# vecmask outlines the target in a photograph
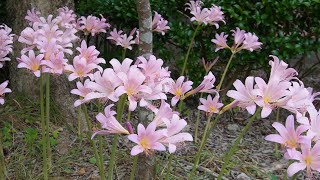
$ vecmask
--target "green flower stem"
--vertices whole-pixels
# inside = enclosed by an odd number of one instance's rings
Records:
[[[99,155],[100,163],[100,167],[103,168],[103,169],[102,174],[101,172],[103,178],[101,179],[105,179],[104,165],[103,150],[103,138],[102,136],[98,136],[99,144]],[[98,104],[98,111],[101,112],[103,108],[102,106],[103,106],[99,101]],[[101,125],[99,125],[99,128],[101,128]]]
[[[189,45],[186,56],[185,57],[183,67],[181,72],[181,76],[183,76],[186,70],[187,63],[191,49],[196,35],[201,26],[199,25],[198,24],[194,32]]]
[[[91,130],[92,132],[92,127],[89,117],[88,113],[87,108],[85,105],[81,105],[82,110],[85,116],[86,123],[88,128],[88,134],[90,142],[93,148],[94,154],[97,162],[96,163],[99,169],[99,174],[100,172],[101,179],[105,179],[105,176],[104,169],[105,168],[101,167],[101,162],[96,145],[94,141],[91,137],[92,135]]]
[[[201,113],[201,112],[198,108],[196,121],[195,128],[195,132],[194,139],[196,144],[198,140],[198,132],[199,126],[198,128],[199,124],[199,121]],[[201,99],[203,97],[203,93],[201,93],[200,96]],[[200,103],[199,104],[200,106]]]
[[[172,153],[169,155],[169,159],[167,169],[165,180],[169,180],[170,171],[171,171],[172,160],[174,156]]]
[[[261,108],[259,108],[251,118],[250,118],[248,123],[247,124],[242,130],[240,134],[236,140],[234,142],[231,147],[231,148],[225,156],[224,161],[224,163],[219,174],[218,179],[219,180],[221,180],[225,172],[229,162],[234,153],[235,153],[238,146],[241,140],[248,131],[254,121],[261,110]]]
[[[43,164],[43,168],[44,180],[48,180],[48,173],[47,150],[47,143],[49,143],[47,140],[47,135],[45,117],[44,97],[43,78],[43,74],[41,74],[40,81],[40,106],[41,120],[42,138],[42,144],[43,150],[42,148]]]
[[[77,113],[78,125],[78,135],[80,138],[81,140],[82,138],[81,123],[81,110],[80,105],[77,109]]]
[[[122,57],[121,62],[125,59],[126,55],[126,49],[124,49],[122,53]]]
[[[46,105],[45,104],[46,109],[45,114],[46,112],[46,133],[47,147],[48,163],[48,167],[49,171],[50,171],[52,164],[52,155],[51,150],[50,135],[49,137],[50,131],[49,127],[50,117],[50,74],[48,73],[45,74],[46,80],[46,103],[45,101]]]
[[[130,180],[134,180],[136,170],[138,158],[140,156],[137,155],[135,156],[134,157],[133,164],[130,176]]]
[[[2,133],[0,129],[0,180],[5,180],[6,171],[5,164],[5,159],[3,151],[2,138]]]
[[[108,180],[112,180],[114,166],[115,164],[115,158],[116,150],[118,142],[118,135],[114,135],[113,142],[111,150],[111,155],[109,165],[108,176]],[[126,96],[124,95],[122,95],[117,105],[117,115],[116,117],[119,122],[121,122],[123,113],[124,112],[124,108],[126,104]]]
[[[233,58],[235,54],[235,52],[232,52],[232,53],[228,61],[226,68],[224,70],[222,77],[221,77],[219,85],[217,87],[218,92],[221,88],[225,77],[230,65]]]
[[[200,146],[196,155],[195,160],[193,165],[192,170],[189,175],[188,179],[192,179],[193,175],[195,172],[200,160],[201,154],[202,151],[206,143],[207,139],[209,136],[208,137],[208,132],[210,132],[217,121],[219,116],[219,113],[214,120],[213,124],[212,126],[210,120],[211,122],[212,115],[209,115],[207,120],[205,129]],[[209,130],[210,128],[210,131]]]

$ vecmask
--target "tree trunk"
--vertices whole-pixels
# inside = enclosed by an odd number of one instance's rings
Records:
[[[149,0],[138,0],[136,1],[137,5],[137,9],[139,21],[139,54],[147,58],[152,54],[152,16],[150,4]],[[155,160],[154,155],[151,155],[147,156],[144,154],[140,154],[138,160],[138,164],[137,168],[136,179],[141,180],[149,180],[154,178],[155,170],[154,166],[155,164]],[[142,122],[145,126],[151,121],[153,116],[151,111],[148,111],[140,107],[139,118],[140,119],[144,121]]]
[[[21,32],[24,28],[28,26],[28,22],[24,19],[27,13],[27,10],[34,8],[42,13],[40,15],[45,17],[51,14],[56,15],[58,8],[66,6],[70,8],[70,9],[74,9],[74,0],[21,0],[7,0],[6,8],[8,13],[8,19],[7,24],[13,29],[13,33],[19,36]],[[39,97],[39,79],[25,69],[18,69],[17,66],[18,62],[17,62],[16,58],[21,56],[20,52],[22,48],[22,44],[17,41],[14,44],[14,51],[13,56],[9,65],[10,78],[10,82],[14,95],[22,95],[34,101],[38,101]],[[55,102],[56,106],[60,108],[61,115],[65,117],[68,123],[76,124],[77,114],[73,105],[75,98],[70,94],[70,90],[74,87],[74,83],[69,82],[65,74],[61,75],[52,77],[51,84],[51,98]]]

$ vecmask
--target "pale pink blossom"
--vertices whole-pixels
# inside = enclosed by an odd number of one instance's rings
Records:
[[[41,61],[41,65],[44,65],[43,72],[46,72],[54,74],[63,74],[64,68],[64,67],[68,65],[68,63],[67,65],[68,60],[64,58],[64,54],[61,52],[60,52],[56,54],[51,54],[50,58],[49,60],[45,60]]]
[[[162,120],[167,119],[172,119],[173,115],[176,114],[178,115],[179,113],[175,111],[174,112],[168,103],[167,103],[163,100],[161,100],[161,104],[158,110],[157,108],[153,109],[154,114],[155,112],[155,118],[153,120],[154,124],[155,122],[157,126],[161,126],[164,125],[164,121]]]
[[[5,61],[10,61],[10,58],[7,57],[8,54],[12,52],[12,48],[13,38],[14,34],[11,34],[12,30],[12,29],[7,26],[3,24],[4,25],[0,25],[0,68],[2,68]]]
[[[239,107],[244,108],[252,115],[255,113],[256,109],[255,98],[256,100],[256,95],[253,94],[254,84],[254,77],[250,76],[248,77],[247,77],[244,84],[239,80],[237,79],[233,84],[236,90],[230,90],[227,92],[227,96],[232,98],[239,102],[239,104],[237,104]]]
[[[90,82],[88,83],[88,87],[95,91],[90,93],[86,95],[85,100],[87,101],[89,100],[98,98],[99,99],[109,99],[114,102],[117,102],[119,98],[117,97],[119,97],[116,92],[115,89],[122,84],[122,81],[118,77],[114,70],[110,68],[106,68],[102,73],[98,71],[93,74],[92,78],[95,82]]]
[[[200,7],[197,7],[192,11],[189,12],[194,16],[190,19],[192,23],[194,21],[196,21],[200,26],[200,24],[204,24],[206,25],[208,24],[207,19],[209,15],[209,10],[206,8],[201,9]]]
[[[286,123],[284,127],[281,123],[275,122],[271,125],[278,131],[279,134],[272,134],[265,137],[265,140],[275,142],[280,144],[288,148],[299,148],[301,143],[304,143],[305,139],[305,137],[301,134],[308,130],[308,126],[302,125],[298,126],[295,130],[294,121],[294,117],[293,115],[289,115],[286,120]]]
[[[243,42],[245,38],[245,36],[244,36],[246,32],[245,31],[240,29],[241,28],[236,27],[236,30],[230,30],[234,33],[232,34],[234,37],[234,41],[235,47],[234,47],[235,49],[239,47]]]
[[[273,58],[274,59],[269,61],[269,65],[271,66],[270,78],[269,82],[272,78],[272,80],[277,81],[289,81],[297,78],[294,76],[298,75],[297,71],[296,70],[292,68],[288,68],[288,64],[281,60],[277,57],[272,55],[269,56]]]
[[[245,49],[251,51],[251,52],[257,49],[260,49],[262,44],[262,43],[258,41],[258,37],[253,33],[252,33],[249,32],[244,34],[245,40],[244,38],[243,44],[241,48],[241,49]]]
[[[120,40],[118,39],[121,39],[121,36],[123,32],[122,30],[117,31],[116,27],[115,29],[114,27],[113,31],[110,31],[110,36],[106,38],[114,42],[115,43],[116,43]]]
[[[72,72],[71,73],[68,78],[69,81],[72,81],[78,78],[80,78],[81,81],[83,78],[92,76],[92,71],[98,67],[98,65],[92,63],[90,64],[87,63],[86,59],[79,56],[75,56],[73,60],[73,65],[69,65],[65,66],[65,70],[68,72]]]
[[[218,34],[215,35],[215,39],[210,40],[216,45],[215,53],[216,52],[220,50],[220,49],[229,48],[229,47],[226,42],[227,42],[227,39],[228,35],[224,35],[224,33],[223,31],[220,35]]]
[[[259,106],[262,107],[261,116],[263,118],[269,116],[273,109],[278,108],[276,107],[281,107],[285,106],[287,102],[290,98],[288,89],[291,85],[291,82],[285,81],[281,82],[275,81],[270,79],[267,85],[263,78],[257,77],[255,79],[257,89],[256,87],[253,91],[253,95],[259,96],[255,99],[255,103]]]
[[[78,21],[79,25],[79,29],[85,32],[85,34],[90,34],[93,36],[94,36],[99,33],[106,33],[106,29],[110,28],[111,27],[109,23],[106,23],[106,20],[102,15],[100,20],[98,17],[97,17],[89,15],[88,17],[83,17],[85,16],[80,17]]]
[[[145,127],[141,124],[139,124],[137,129],[137,134],[130,134],[128,137],[129,140],[137,144],[137,145],[133,147],[131,151],[131,155],[134,156],[143,152],[147,155],[151,155],[154,150],[160,151],[164,151],[166,150],[165,146],[161,143],[160,144],[160,139],[167,135],[165,130],[156,130],[156,123],[151,122],[147,127],[145,130]]]
[[[184,82],[185,77],[184,76],[180,76],[177,80],[176,82],[173,81],[170,86],[169,92],[174,95],[174,96],[171,101],[171,105],[174,106],[175,106],[180,99],[184,97],[185,93],[192,89],[192,85],[193,83],[192,81],[188,81]]]
[[[135,27],[132,31],[131,31],[129,35],[123,33],[123,31],[117,31],[114,27],[113,31],[110,32],[110,36],[106,38],[109,39],[117,45],[118,45],[126,49],[132,50],[132,46],[130,45],[136,44],[136,41],[133,36],[136,31],[137,31]]]
[[[152,94],[152,90],[149,86],[143,85],[145,78],[145,77],[141,71],[136,67],[135,66],[131,66],[127,74],[122,72],[118,73],[118,77],[122,80],[123,84],[123,85],[118,88],[117,89],[118,96],[122,95],[123,94],[127,94],[129,102],[129,110],[131,111],[135,110],[137,106],[137,102],[139,99],[139,94],[142,93]]]
[[[153,31],[161,33],[163,35],[165,35],[165,32],[171,28],[168,25],[167,27],[168,21],[166,20],[159,14],[155,11],[155,13],[152,23],[152,29]]]
[[[59,16],[57,18],[59,19],[58,22],[59,25],[65,28],[75,28],[76,26],[76,15],[73,10],[72,10],[67,7],[62,7],[57,10],[59,14]]]
[[[27,11],[27,16],[25,16],[25,19],[29,21],[29,25],[31,26],[34,24],[32,23],[39,22],[40,22],[40,12],[35,10],[35,8],[31,8],[33,9]]]
[[[214,88],[214,84],[216,79],[212,72],[209,72],[205,77],[204,75],[204,80],[202,81],[198,87],[193,90],[192,89],[193,93],[202,92],[208,93],[212,93],[216,91],[217,90],[212,88]]]
[[[115,105],[113,104],[111,104],[104,108],[104,115],[103,113],[99,113],[96,117],[96,119],[100,122],[101,126],[104,130],[101,130],[95,131],[91,138],[98,134],[102,135],[109,134],[126,134],[126,135],[130,134],[129,131],[124,128],[117,120],[114,116],[115,114],[116,116],[116,112],[110,109]]]
[[[112,59],[109,63],[112,65],[113,69],[117,74],[121,72],[126,74],[128,73],[130,68],[133,61],[132,59],[126,58],[121,62],[123,63],[120,63],[120,61],[116,59]]]
[[[224,19],[224,15],[222,14],[225,14],[221,11],[221,7],[219,6],[217,6],[213,4],[211,8],[209,8],[208,13],[208,15],[207,20],[208,24],[215,25],[216,29],[220,28],[219,27],[218,21],[219,23],[220,21],[225,23]]]
[[[28,54],[28,56],[24,55],[21,56],[21,58],[17,58],[19,62],[18,67],[19,68],[24,68],[28,69],[32,71],[36,77],[40,77],[41,71],[40,72],[41,64],[42,60],[43,62],[44,55],[42,54],[40,54],[36,56],[33,50],[30,50]]]
[[[95,46],[90,46],[88,47],[86,42],[84,39],[81,43],[81,46],[76,48],[76,50],[80,52],[79,56],[86,59],[87,63],[89,64],[93,63],[94,64],[100,64],[100,63],[104,64],[107,62],[102,58],[98,58],[98,57],[100,53],[96,48]]]
[[[198,109],[206,112],[211,114],[214,113],[219,113],[220,108],[224,105],[218,101],[220,97],[218,93],[217,92],[214,98],[212,98],[211,95],[208,95],[207,98],[208,99],[200,98],[201,105],[197,107],[199,108]]]
[[[311,145],[311,141],[310,139],[309,143],[302,144],[301,148],[301,152],[296,150],[288,150],[289,155],[290,153],[290,158],[294,160],[296,160],[299,162],[294,162],[289,166],[287,170],[289,178],[290,177],[291,177],[298,172],[302,170],[307,169],[307,175],[311,180],[312,178],[312,170],[319,172],[320,172],[320,141],[316,142],[316,143],[312,148]]]
[[[0,84],[0,104],[3,105],[5,101],[3,96],[4,96],[5,93],[9,93],[12,92],[11,89],[7,88],[9,82],[8,80]]]
[[[193,141],[193,138],[191,134],[183,132],[181,132],[185,127],[187,124],[187,123],[184,119],[180,119],[180,118],[177,114],[173,114],[172,118],[168,119],[164,118],[164,121],[167,127],[167,136],[161,139],[160,142],[167,146],[168,146],[169,152],[169,153],[173,153],[176,151],[177,145],[184,143],[186,141]]]
[[[79,81],[76,83],[77,89],[73,89],[71,90],[71,94],[74,94],[79,96],[79,99],[75,101],[74,106],[75,107],[76,107],[86,102],[87,102],[84,98],[90,93],[94,91],[90,88],[89,84],[90,80],[88,79],[86,79],[83,84]]]

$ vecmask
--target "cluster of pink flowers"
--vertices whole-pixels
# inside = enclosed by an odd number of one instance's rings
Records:
[[[4,24],[2,25],[0,25],[0,68],[2,68],[5,62],[6,61],[10,61],[10,58],[6,56],[8,56],[8,54],[12,52],[12,46],[14,34],[11,34],[12,29],[7,26]],[[4,102],[4,97],[3,97],[5,93],[9,93],[12,91],[8,88],[7,88],[9,81],[6,81],[0,84],[0,104],[3,105],[5,101]]]
[[[86,35],[90,34],[93,36],[94,36],[99,33],[106,33],[106,29],[110,28],[111,26],[110,24],[106,22],[106,20],[102,15],[100,20],[98,17],[89,15],[90,16],[86,17],[83,16],[78,19],[78,25],[79,30],[83,31]]]
[[[94,72],[90,71],[84,76],[78,76],[77,89],[72,90],[71,93],[80,96],[80,99],[75,102],[75,106],[88,102],[93,99],[97,99],[101,102],[108,102],[109,104],[105,109],[104,114],[99,113],[96,118],[101,124],[102,130],[97,131],[94,135],[99,134],[131,134],[127,137],[132,141],[139,144],[132,149],[131,154],[135,155],[142,152],[149,154],[151,150],[165,150],[165,146],[169,147],[169,152],[172,153],[176,150],[176,146],[185,141],[192,141],[192,136],[187,133],[181,133],[182,129],[187,125],[186,121],[180,118],[177,112],[173,112],[169,104],[166,103],[167,95],[174,87],[174,80],[170,78],[170,73],[167,68],[163,68],[163,60],[157,58],[152,55],[147,59],[141,56],[139,56],[133,65],[133,60],[128,58],[124,59],[122,63],[114,58],[110,62],[113,68],[108,68]],[[132,127],[125,129],[114,116],[116,114],[112,109],[115,103],[119,101],[119,96],[126,95],[129,105],[129,111],[134,111],[138,105],[149,109],[155,113],[155,118],[146,128],[141,124],[138,125],[138,130],[137,134],[133,134]],[[153,101],[161,101],[161,105],[159,108],[153,105]],[[199,91],[206,89],[210,89],[211,87],[204,85]],[[84,69],[90,69],[87,64]]]
[[[280,60],[275,56],[270,56],[274,59],[269,61],[271,68],[270,76],[268,82],[265,82],[261,77],[247,77],[244,84],[240,80],[236,80],[233,84],[236,90],[229,90],[226,95],[234,99],[232,103],[247,110],[250,114],[254,114],[258,105],[262,108],[261,115],[262,119],[268,117],[273,110],[277,108],[282,108],[294,113],[297,118],[297,121],[300,125],[295,129],[295,119],[293,115],[288,116],[285,126],[277,122],[273,123],[273,127],[280,133],[266,136],[266,140],[276,142],[284,146],[284,158],[298,161],[291,164],[288,169],[288,175],[291,176],[301,170],[307,168],[307,173],[310,178],[312,175],[312,170],[320,172],[320,142],[318,142],[319,137],[320,117],[313,103],[313,102],[320,93],[313,93],[311,88],[305,88],[303,82],[296,77],[297,71],[292,68],[288,68],[288,64]]]
[[[112,42],[118,46],[120,46],[126,49],[132,50],[132,46],[131,45],[135,44],[139,44],[139,31],[135,28],[131,31],[129,35],[125,34],[122,30],[117,31],[116,27],[115,29],[114,27],[113,31],[110,32],[110,36],[106,38],[112,41]],[[135,32],[136,34],[135,39],[134,36]]]
[[[155,13],[155,14],[153,18],[152,25],[152,29],[153,31],[161,33],[163,35],[165,35],[165,32],[171,28],[168,25],[167,27],[168,21],[164,19],[161,15],[156,12]]]
[[[237,26],[236,30],[232,30],[233,34],[232,34],[234,38],[234,42],[232,46],[230,48],[227,44],[227,39],[228,35],[224,35],[226,34],[223,32],[220,34],[216,34],[214,39],[210,40],[216,45],[216,49],[215,50],[216,52],[221,49],[225,49],[225,48],[229,49],[234,53],[241,51],[243,49],[251,51],[251,52],[257,49],[261,48],[262,43],[258,41],[258,37],[253,33],[249,32],[244,32],[246,31],[239,29]]]
[[[191,19],[191,21],[196,21],[199,25],[201,24],[205,24],[205,25],[209,24],[214,25],[217,29],[219,28],[219,24],[218,24],[220,21],[225,23],[223,14],[225,14],[221,11],[221,7],[217,6],[213,4],[211,8],[201,8],[202,4],[201,0],[190,0],[189,3],[185,4],[187,5],[187,8],[186,9],[190,10],[190,14],[194,15],[193,16]]]
[[[79,39],[75,34],[77,32],[76,25],[75,15],[71,9],[70,11],[67,7],[58,9],[59,14],[57,17],[53,17],[53,15],[49,15],[47,18],[43,17],[40,17],[40,13],[32,9],[25,18],[29,23],[30,27],[26,27],[21,33],[19,37],[18,41],[26,45],[21,52],[21,58],[17,58],[19,62],[18,68],[24,68],[28,69],[33,72],[35,76],[40,77],[41,72],[44,72],[56,74],[62,74],[67,63],[67,59],[64,57],[66,53],[71,55],[73,53],[72,48],[75,41]]]

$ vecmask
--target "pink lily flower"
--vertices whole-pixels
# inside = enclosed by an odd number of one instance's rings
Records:
[[[122,80],[123,84],[123,85],[118,87],[117,90],[118,96],[120,96],[123,94],[127,94],[129,102],[129,109],[130,111],[134,111],[136,109],[137,105],[137,101],[139,97],[139,93],[145,93],[150,94],[152,93],[152,89],[146,85],[142,85],[145,79],[145,77],[141,71],[136,67],[135,66],[131,66],[127,74],[121,72],[117,74],[120,79]]]
[[[64,56],[63,52],[59,52],[59,53],[55,55],[56,54],[51,54],[51,55],[49,60],[45,60],[41,61],[41,65],[45,65],[46,67],[43,68],[43,72],[46,72],[56,74],[62,74],[64,70],[64,67],[68,65],[68,63],[67,65],[68,60],[64,58]]]
[[[117,74],[121,72],[126,74],[128,73],[130,68],[133,61],[134,60],[128,59],[130,58],[125,58],[122,63],[118,62],[120,61],[116,59],[112,59],[109,63],[112,65],[113,69],[115,72]]]
[[[113,31],[110,32],[110,36],[106,38],[114,42],[115,43],[116,43],[120,40],[118,39],[121,39],[121,36],[123,32],[122,30],[117,31],[116,27],[115,29],[114,27]]]
[[[228,35],[224,35],[224,33],[223,31],[220,35],[218,34],[215,35],[215,39],[212,39],[211,42],[212,42],[217,45],[216,46],[215,52],[219,51],[220,49],[229,48],[231,48],[227,45],[226,41],[227,43],[227,39]]]
[[[234,49],[236,49],[242,44],[245,39],[245,36],[244,36],[246,32],[245,31],[240,29],[241,28],[236,27],[236,30],[230,30],[234,33],[232,34],[234,37],[234,47],[235,45]]]
[[[219,26],[218,22],[223,21],[221,22],[227,23],[224,21],[224,17],[223,13],[224,14],[221,10],[221,7],[219,6],[217,6],[213,4],[211,8],[209,8],[208,13],[208,15],[207,20],[208,24],[215,25],[216,29],[220,28],[219,27]]]
[[[67,7],[62,7],[57,10],[59,14],[60,15],[56,18],[60,19],[58,20],[58,24],[62,27],[67,28],[75,28],[77,26],[76,21],[76,15],[73,10],[71,10]]]
[[[39,56],[35,56],[35,54],[33,50],[30,50],[28,54],[28,56],[24,55],[21,56],[21,58],[18,58],[19,63],[17,67],[20,68],[24,68],[28,69],[32,71],[36,77],[40,77],[41,72],[40,69],[41,62],[43,61],[44,55],[42,54],[37,55]]]
[[[153,120],[154,123],[156,123],[157,127],[160,126],[164,125],[164,119],[172,119],[172,118],[174,114],[178,115],[179,113],[175,111],[174,112],[168,103],[167,103],[163,100],[161,100],[161,104],[158,110],[157,108],[156,108],[152,110],[155,114],[155,118]]]
[[[115,104],[111,104],[104,108],[104,114],[100,113],[96,116],[96,118],[100,123],[102,128],[106,130],[101,130],[95,131],[91,138],[91,139],[95,137],[94,136],[98,134],[102,135],[109,134],[123,134],[127,135],[130,134],[129,131],[124,128],[117,120],[114,116],[116,113],[116,112],[111,110],[111,109],[114,105]]]
[[[106,29],[110,28],[111,27],[109,23],[106,23],[106,20],[102,15],[100,20],[98,17],[97,17],[89,15],[88,17],[83,17],[85,16],[80,17],[78,21],[80,26],[79,29],[83,31],[87,34],[91,34],[91,36],[96,36],[94,35],[103,32],[101,33],[106,33]]]
[[[73,60],[73,65],[69,65],[65,66],[65,70],[71,73],[68,78],[69,81],[73,81],[75,79],[80,78],[81,81],[83,78],[92,76],[92,71],[98,67],[98,65],[92,63],[88,65],[86,59],[79,56],[75,56]]]
[[[253,33],[252,33],[249,32],[244,34],[245,40],[244,38],[243,44],[241,48],[241,49],[245,49],[251,51],[251,52],[257,49],[260,49],[262,44],[262,43],[258,41],[258,37]]]
[[[35,10],[35,8],[31,8],[33,9],[27,11],[27,16],[25,16],[25,19],[29,21],[29,25],[31,26],[36,22],[40,22],[40,18],[39,15],[40,17],[40,12]]]
[[[184,76],[180,76],[175,83],[172,79],[173,82],[171,83],[169,92],[174,95],[174,96],[171,101],[171,105],[174,106],[175,106],[180,99],[184,97],[184,94],[188,92],[188,91],[192,89],[192,86],[193,82],[191,81],[183,82],[185,78]]]
[[[9,82],[8,80],[6,81],[1,84],[0,85],[0,104],[3,105],[5,101],[3,97],[5,93],[9,93],[12,92],[11,89],[7,88]]]
[[[219,109],[224,105],[221,103],[219,103],[219,99],[220,97],[218,93],[217,92],[214,98],[211,97],[211,95],[208,95],[207,99],[201,98],[200,97],[200,102],[203,104],[197,107],[199,108],[197,109],[210,113],[208,114],[219,113]]]
[[[91,63],[99,65],[100,63],[104,64],[107,62],[102,58],[98,58],[98,57],[100,53],[96,48],[95,46],[90,46],[88,47],[86,42],[84,39],[81,43],[81,47],[77,47],[76,49],[78,50],[80,54],[79,56],[86,59],[87,60],[87,64],[91,64]]]
[[[291,149],[300,147],[300,144],[304,143],[305,139],[306,138],[300,135],[309,129],[309,127],[308,126],[302,125],[298,126],[295,130],[294,123],[294,117],[293,115],[289,115],[286,120],[286,122],[285,126],[277,122],[275,122],[271,125],[280,133],[278,134],[272,134],[265,137],[265,140],[275,142],[280,144],[287,148],[291,148]]]
[[[289,94],[291,93],[287,90],[291,85],[291,83],[287,81],[279,82],[269,79],[269,81],[267,85],[264,80],[260,77],[256,77],[255,80],[257,88],[253,90],[253,94],[259,96],[255,99],[255,103],[259,106],[262,107],[261,117],[264,118],[268,116],[269,116],[273,109],[277,108],[278,107],[282,107],[286,104],[290,97]]]
[[[280,61],[278,57],[272,55],[268,56],[273,58],[274,59],[269,61],[269,64],[271,67],[270,79],[274,80],[275,81],[289,81],[297,78],[294,76],[298,75],[297,71],[296,70],[292,68],[288,68],[288,64],[281,60]]]
[[[256,110],[256,106],[255,102],[256,98],[256,95],[253,94],[254,84],[254,77],[250,76],[248,77],[247,77],[244,84],[239,80],[237,79],[233,84],[236,90],[230,90],[227,92],[227,96],[232,98],[239,102],[238,106],[242,108],[244,108],[252,115],[254,114]]]
[[[134,156],[143,152],[145,152],[146,155],[150,155],[153,151],[154,150],[160,151],[164,151],[166,150],[165,146],[159,141],[165,136],[166,136],[166,130],[157,130],[156,132],[156,123],[151,122],[146,128],[141,124],[138,125],[138,130],[137,134],[130,134],[128,137],[129,140],[137,144],[137,145],[133,147],[131,151],[131,155]]]
[[[186,141],[193,141],[193,138],[191,134],[187,133],[181,133],[181,132],[185,127],[187,124],[187,123],[184,119],[180,119],[180,118],[178,115],[174,114],[173,115],[171,119],[164,119],[165,124],[166,122],[167,130],[167,136],[161,139],[160,142],[167,146],[168,146],[169,152],[169,153],[173,153],[176,151],[177,145],[182,143]]]
[[[83,84],[80,82],[79,81],[76,83],[77,89],[73,89],[71,90],[71,94],[79,95],[80,99],[76,100],[74,104],[74,107],[77,107],[82,104],[86,102],[87,102],[84,98],[90,93],[94,91],[90,88],[89,84],[90,80],[88,78]]]
[[[152,22],[152,29],[153,31],[161,33],[163,35],[165,35],[165,32],[171,28],[168,25],[167,27],[168,21],[163,18],[162,17],[162,16],[155,11],[154,10],[155,14]]]
[[[212,72],[209,72],[208,75],[204,76],[204,80],[202,81],[198,87],[193,90],[192,89],[193,93],[193,94],[199,92],[212,93],[216,91],[216,90],[212,88],[214,88],[214,84],[216,79]]]
[[[8,54],[12,52],[12,48],[13,38],[14,34],[10,34],[12,31],[12,29],[5,25],[0,25],[0,68],[2,68],[5,61],[10,61],[10,58],[6,57]]]
[[[122,82],[118,77],[116,73],[111,68],[107,68],[102,73],[98,71],[93,74],[92,78],[96,82],[88,82],[88,87],[95,91],[90,93],[85,96],[85,100],[87,101],[92,99],[96,99],[96,98],[100,99],[102,98],[109,99],[114,102],[117,102],[119,98],[117,97],[119,97],[116,92],[115,89],[122,84]]]
[[[302,144],[301,149],[301,153],[300,151],[292,150],[287,150],[290,155],[291,159],[293,159],[298,161],[300,162],[295,162],[290,165],[287,170],[288,176],[291,177],[299,171],[302,170],[307,169],[307,175],[311,180],[312,178],[312,170],[316,170],[314,171],[320,172],[320,144],[319,140],[312,148],[311,145],[311,139],[308,143]]]
[[[201,9],[200,7],[196,7],[193,11],[190,11],[190,15],[191,14],[194,16],[190,19],[192,23],[194,21],[195,21],[199,24],[203,24],[207,25],[208,24],[207,19],[209,15],[209,10],[206,8]]]

